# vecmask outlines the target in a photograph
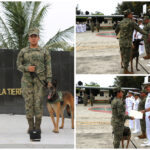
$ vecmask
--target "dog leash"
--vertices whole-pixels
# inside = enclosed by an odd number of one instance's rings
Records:
[[[44,87],[47,87],[47,85],[46,81],[44,81],[40,80],[39,76],[34,72],[30,73],[32,75],[30,76],[35,76],[40,82]]]
[[[133,141],[130,139],[131,142],[135,149],[137,149],[137,148]]]

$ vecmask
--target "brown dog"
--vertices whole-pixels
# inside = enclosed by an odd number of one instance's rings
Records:
[[[138,69],[139,55],[139,50],[138,52],[139,48],[139,45],[143,45],[140,43],[142,40],[143,39],[135,39],[132,46],[131,51],[130,64],[131,62],[131,73],[134,73],[133,66],[133,59],[136,58],[136,70],[139,71],[141,70]],[[123,63],[123,58],[121,54],[121,68],[124,68]]]
[[[52,103],[47,102],[47,108],[49,112],[51,118],[54,126],[54,128],[53,132],[55,133],[59,133],[59,122],[60,114],[62,119],[62,125],[61,123],[60,129],[63,129],[64,125],[64,111],[66,107],[67,109],[67,113],[70,114],[71,114],[72,128],[73,130],[74,128],[74,99],[73,95],[69,92],[62,92],[62,98],[63,102],[61,103],[60,101]],[[56,114],[56,118],[57,118],[55,122],[54,113]],[[54,91],[56,91],[55,89]],[[70,110],[71,108],[71,112]]]
[[[124,128],[123,137],[121,141],[122,141],[122,148],[124,148],[124,141],[127,140],[126,150],[128,148],[131,136],[131,132],[130,128],[125,126]]]

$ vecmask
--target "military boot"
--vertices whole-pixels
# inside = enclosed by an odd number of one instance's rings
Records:
[[[28,131],[29,134],[33,131],[34,127],[34,118],[27,118],[29,126]]]
[[[142,133],[142,135],[137,136],[141,139],[142,139],[146,138],[146,134],[144,133]]]
[[[41,118],[36,118],[35,121],[35,130],[39,133],[41,134],[41,127],[40,129],[41,123]]]
[[[130,72],[126,69],[124,69],[124,74],[133,74],[133,72]]]
[[[142,57],[145,59],[150,59],[150,55],[146,55],[148,56]]]

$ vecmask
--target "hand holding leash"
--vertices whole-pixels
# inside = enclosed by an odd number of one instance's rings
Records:
[[[29,72],[35,72],[35,66],[29,66],[28,69]]]
[[[52,87],[52,83],[50,82],[48,82],[47,87],[47,88],[51,88]]]

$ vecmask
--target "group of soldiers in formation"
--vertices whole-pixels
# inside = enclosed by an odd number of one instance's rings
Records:
[[[113,142],[114,148],[119,148],[120,144],[120,140],[121,141],[123,137],[123,133],[125,128],[124,124],[125,124],[126,119],[129,119],[129,127],[132,132],[137,134],[141,132],[142,134],[137,137],[140,139],[148,139],[140,146],[149,147],[150,147],[150,83],[149,83],[145,85],[145,89],[140,92],[135,92],[129,91],[126,96],[125,98],[121,89],[117,89],[115,97],[111,102],[112,112],[111,124],[113,128],[114,138]],[[132,109],[133,110],[140,111],[142,114],[143,112],[143,119],[137,119],[130,115]],[[135,123],[133,127],[133,119]],[[134,128],[134,132],[133,130]]]
[[[93,93],[92,94],[91,92],[89,97],[88,94],[85,92],[84,91],[83,102],[84,106],[87,106],[88,102],[89,99],[92,107],[95,99],[95,97]]]
[[[77,33],[82,32],[86,32],[87,30],[91,30],[91,32],[94,32],[96,28],[97,33],[98,32],[100,31],[100,25],[99,20],[98,22],[97,20],[95,24],[93,20],[88,21],[90,22],[85,22],[81,23],[77,22],[76,27],[76,31]]]
[[[119,38],[120,51],[124,67],[124,73],[127,74],[131,74],[134,72],[129,72],[128,69],[129,63],[131,59],[132,54],[133,42],[133,37],[134,39],[138,38],[144,40],[144,43],[146,54],[147,55],[142,58],[146,59],[150,59],[150,36],[149,31],[150,33],[150,28],[149,17],[147,16],[146,15],[142,21],[141,17],[139,20],[138,18],[138,23],[134,20],[133,15],[130,9],[124,11],[124,19],[119,23],[118,24],[115,30],[116,33],[118,38]],[[139,36],[137,35],[140,33],[141,33]]]

